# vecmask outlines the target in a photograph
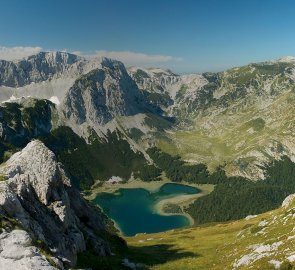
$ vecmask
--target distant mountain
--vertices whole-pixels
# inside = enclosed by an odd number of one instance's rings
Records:
[[[253,179],[261,179],[265,177],[263,167],[273,159],[277,159],[284,155],[294,159],[295,153],[293,131],[295,127],[293,122],[294,110],[295,65],[294,58],[288,57],[273,61],[250,64],[246,66],[235,68],[219,73],[205,73],[201,75],[188,75],[173,77],[175,79],[169,81],[169,85],[162,84],[164,91],[157,91],[163,97],[170,95],[173,104],[165,108],[166,113],[174,116],[178,123],[173,132],[169,132],[167,138],[161,138],[158,144],[163,150],[173,154],[178,153],[185,159],[194,163],[206,163],[212,171],[218,165],[225,165],[226,172],[230,175],[240,175]],[[142,90],[152,93],[159,83],[164,82],[168,75],[162,75],[158,78],[147,73],[144,78],[136,78],[137,83]]]
[[[186,208],[196,220],[202,218],[201,222],[225,221],[241,217],[249,213],[260,213],[278,206],[283,198],[294,191],[293,171],[295,156],[295,105],[295,60],[291,57],[267,62],[251,64],[222,72],[185,75],[177,75],[170,71],[156,68],[148,69],[133,67],[126,69],[121,62],[105,58],[87,59],[63,52],[48,52],[38,54],[19,61],[0,61],[0,159],[2,163],[0,170],[0,228],[5,230],[1,233],[0,251],[4,248],[11,253],[0,252],[0,267],[8,261],[15,269],[20,264],[40,264],[49,270],[76,265],[77,253],[82,252],[86,256],[111,255],[113,245],[125,248],[124,242],[110,231],[114,229],[112,223],[81,198],[77,189],[87,190],[94,184],[109,180],[113,175],[126,180],[137,177],[148,182],[164,175],[174,181],[185,180],[200,184],[215,184],[214,191]],[[261,226],[268,232],[268,226],[241,222],[239,231],[248,236],[260,231]],[[244,262],[244,253],[233,255],[229,265],[235,268],[247,266]],[[257,251],[248,246],[249,256]],[[274,167],[274,160],[281,160],[278,167]],[[12,251],[30,256],[17,256]],[[277,210],[286,218],[285,210]],[[249,180],[266,180],[256,183]],[[281,171],[285,176],[281,180]],[[245,176],[233,178],[227,176]]]
[[[169,70],[164,70],[157,68],[145,68],[131,67],[126,70],[121,62],[104,58],[87,59],[63,52],[49,52],[38,54],[16,62],[2,61],[0,72],[0,101],[16,102],[22,96],[49,99],[57,104],[58,125],[67,125],[87,140],[93,131],[100,137],[104,137],[108,131],[120,131],[134,150],[142,152],[148,160],[145,150],[151,145],[155,145],[172,154],[180,154],[185,160],[195,163],[206,163],[211,171],[219,165],[224,165],[228,175],[240,175],[253,179],[264,178],[264,166],[272,160],[286,155],[294,159],[295,150],[292,133],[292,117],[295,74],[295,62],[293,57],[287,57],[272,61],[251,64],[222,72],[184,75],[178,75]]]
[[[80,60],[82,59],[75,55],[63,52],[41,52],[36,55],[30,56],[22,60],[18,61],[10,61],[0,60],[0,86],[17,87],[21,87],[27,85],[31,83],[36,83],[45,81],[65,72],[69,67]]]
[[[128,69],[130,75],[135,81],[140,89],[144,92],[147,99],[152,103],[161,106],[162,109],[167,112],[168,115],[173,115],[173,110],[176,105],[181,106],[182,101],[186,98],[196,99],[196,92],[201,88],[208,83],[207,79],[204,76],[196,74],[184,75],[179,75],[175,74],[169,70],[164,70],[157,68],[146,69],[140,68],[132,67]]]
[[[101,125],[105,124],[117,116],[129,116],[152,111],[152,108],[149,108],[148,102],[146,102],[142,93],[138,88],[136,84],[129,76],[123,64],[120,62],[104,58],[101,62],[101,67],[93,70],[77,79],[71,88],[67,92],[62,105],[62,110],[66,118],[72,120],[78,124],[86,123],[96,125]]]
[[[64,52],[41,52],[36,55],[31,56],[18,61],[8,61],[0,60],[0,101],[5,101],[10,99],[30,96],[36,98],[44,98],[49,99],[53,97],[53,101],[62,102],[68,90],[81,75],[86,74],[93,70],[101,67],[101,63],[105,61],[104,58],[95,58],[90,60],[71,54]]]

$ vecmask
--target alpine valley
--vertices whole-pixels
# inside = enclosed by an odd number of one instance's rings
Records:
[[[291,57],[234,68],[217,73],[179,75],[169,70],[154,68],[125,67],[121,62],[106,58],[87,58],[64,52],[42,52],[17,61],[0,61],[0,270],[58,269],[282,269],[295,269],[295,195],[295,118],[295,58]],[[118,220],[112,220],[108,210],[98,203],[100,195],[112,201],[116,196],[123,201],[130,196],[128,207],[148,200],[154,208],[146,207],[152,220],[154,214],[177,221],[178,226],[164,225],[170,230],[142,231],[133,227],[127,238]],[[130,222],[136,224],[136,220],[127,215]],[[144,226],[149,225],[149,219],[145,219]]]

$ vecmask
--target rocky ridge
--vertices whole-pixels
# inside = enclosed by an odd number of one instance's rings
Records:
[[[41,52],[36,55],[30,56],[22,60],[16,61],[10,61],[0,60],[0,85],[10,87],[21,87],[28,84],[41,82],[52,78],[58,74],[61,74],[73,64],[80,60],[80,57],[72,54],[61,52]]]
[[[91,126],[103,125],[110,121],[117,116],[129,116],[147,112],[149,111],[148,103],[146,103],[142,94],[133,80],[129,76],[124,66],[121,62],[115,61],[109,59],[105,59],[101,62],[101,66],[99,69],[95,69],[76,80],[76,81],[66,94],[65,98],[62,105],[62,111],[66,119],[73,121],[77,124],[82,124],[86,122]]]
[[[154,68],[148,69],[134,67],[130,67],[128,71],[132,79],[137,83],[138,87],[142,90],[146,97],[150,102],[159,106],[170,116],[177,116],[175,111],[179,107],[186,106],[189,99],[190,100],[195,100],[198,96],[198,92],[204,85],[209,84],[205,76],[197,74],[181,75],[175,74],[169,70],[157,69]]]
[[[186,160],[193,163],[207,163],[211,171],[220,165],[225,165],[225,169],[228,175],[244,177],[255,180],[265,178],[263,167],[274,159],[280,159],[285,154],[293,160],[295,151],[293,133],[294,125],[292,120],[294,113],[293,109],[295,73],[295,64],[292,58],[285,58],[273,61],[251,64],[218,73],[205,73],[200,75],[202,84],[191,86],[183,81],[183,85],[178,85],[173,105],[166,108],[166,112],[171,114],[178,120],[175,128],[168,133],[166,138],[162,137],[158,144],[163,150],[172,154],[178,153]],[[138,85],[144,87],[144,91],[150,91],[150,85],[141,83],[141,79],[137,79]],[[153,81],[146,77],[143,81]],[[169,86],[167,91],[174,88]]]
[[[31,142],[21,151],[14,154],[6,163],[1,165],[0,172],[1,176],[0,189],[0,214],[2,226],[0,252],[0,265],[7,265],[5,269],[44,269],[56,269],[52,265],[60,269],[66,266],[74,266],[77,261],[77,253],[90,248],[99,256],[106,256],[111,254],[110,247],[102,236],[108,233],[102,214],[89,206],[76,189],[71,186],[70,180],[60,164],[56,160],[54,155],[41,141],[36,140]]]
[[[39,54],[20,61],[3,64],[0,83],[0,100],[14,102],[21,96],[29,96],[49,99],[56,103],[60,122],[71,127],[76,133],[87,139],[94,130],[102,138],[109,131],[120,130],[135,151],[140,151],[147,157],[145,150],[149,145],[157,145],[167,152],[180,154],[183,159],[195,163],[206,163],[212,171],[218,166],[226,164],[225,168],[228,175],[239,175],[255,180],[265,177],[263,167],[272,160],[287,155],[293,160],[295,156],[292,117],[294,93],[295,69],[294,59],[289,57],[267,62],[251,64],[222,72],[185,75],[177,75],[170,71],[156,68],[148,69],[133,67],[126,69],[121,62],[103,58],[89,60],[62,52],[48,52]],[[17,70],[21,78],[12,83],[10,77],[14,77],[12,70]],[[164,116],[168,116],[174,121],[170,122]]]
[[[0,250],[1,254],[0,261],[0,269],[11,270],[19,269],[24,270],[38,269],[51,270],[57,270],[58,268],[51,265],[47,259],[38,248],[33,245],[32,239],[27,232],[23,230],[16,229],[10,232],[4,232],[0,234]]]
[[[37,54],[18,61],[10,61],[0,60],[0,101],[12,101],[15,99],[23,97],[28,97],[50,99],[57,104],[61,103],[70,87],[72,87],[77,79],[93,70],[98,69],[110,62],[107,58],[101,57],[90,59],[86,59],[79,56],[64,52],[41,52]]]

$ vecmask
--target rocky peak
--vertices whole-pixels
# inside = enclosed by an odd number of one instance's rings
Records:
[[[0,86],[17,87],[21,87],[33,83],[41,82],[49,79],[54,77],[55,75],[63,73],[66,70],[73,64],[82,59],[78,56],[64,52],[41,52],[39,53],[28,57],[18,61],[8,61],[0,60]]]
[[[21,63],[19,62],[27,61],[33,64],[35,62],[42,62],[52,66],[60,64],[66,65],[70,65],[76,62],[82,58],[78,56],[70,53],[57,51],[52,51],[54,52],[41,52],[35,55],[30,56],[26,58],[23,60],[18,61],[15,63]]]
[[[5,167],[1,169],[1,173],[14,185],[20,183],[21,185],[24,181],[28,182],[26,184],[31,186],[35,191],[39,201],[45,205],[49,205],[53,202],[62,200],[63,194],[63,184],[70,185],[70,181],[66,177],[60,178],[61,174],[60,169],[55,156],[44,144],[37,140],[30,142],[22,151],[16,153],[6,162]]]
[[[181,80],[180,76],[173,73],[169,70],[165,70],[158,68],[152,68],[148,69],[142,68],[132,67],[128,69],[128,71],[130,75],[135,81],[140,89],[152,92],[161,93],[167,92],[169,94],[171,91],[171,87],[176,84]]]
[[[148,105],[145,101],[142,93],[138,88],[136,84],[128,74],[124,66],[121,62],[112,60],[106,58],[102,58],[100,67],[91,71],[77,80],[67,93],[62,106],[62,110],[65,117],[72,120],[74,122],[80,124],[87,122],[88,124],[97,125],[104,124],[111,120],[117,116],[128,116],[146,112],[149,110]]]
[[[42,247],[47,249],[49,258],[43,258],[48,264],[48,259],[54,260],[62,269],[62,265],[73,266],[76,264],[77,256],[77,252],[82,252],[89,248],[93,249],[99,256],[105,256],[110,254],[110,247],[98,233],[109,234],[105,227],[101,213],[89,206],[76,189],[71,186],[70,180],[61,165],[56,160],[55,155],[41,142],[36,140],[31,142],[21,151],[13,155],[0,169],[0,173],[3,180],[0,183],[0,218],[5,219],[12,220],[19,225],[28,239],[24,245],[20,242],[14,243],[9,240],[16,232],[10,228],[2,228],[0,232],[0,266],[5,262],[11,265],[9,269],[30,269],[28,265],[32,263],[32,258],[37,265],[40,257],[28,256],[27,260],[22,261],[24,267],[18,268],[20,261],[24,259],[23,255],[17,258],[8,252],[24,251],[27,247],[42,242]],[[6,250],[6,246],[11,246],[10,250]],[[40,254],[42,250],[37,249]]]
[[[119,69],[124,72],[125,71],[126,71],[124,64],[122,62],[112,59],[104,57],[100,57],[102,58],[97,58],[97,61],[100,62],[102,67],[108,68],[113,70],[118,69]]]

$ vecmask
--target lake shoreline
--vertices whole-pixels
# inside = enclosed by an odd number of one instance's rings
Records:
[[[182,215],[187,217],[190,223],[190,226],[194,225],[194,221],[192,217],[186,212],[185,213],[185,208],[199,198],[208,194],[213,191],[214,187],[215,186],[207,184],[199,185],[189,185],[188,183],[184,184],[190,186],[197,188],[201,191],[195,194],[181,195],[180,195],[170,198],[164,199],[158,202],[154,207],[155,212],[161,215]],[[163,207],[167,204],[174,204],[180,206],[182,213],[173,213],[165,212]]]
[[[90,195],[85,197],[89,200],[93,200],[97,195],[98,194],[103,192],[110,193],[115,193],[117,190],[122,189],[142,188],[145,189],[150,192],[157,192],[161,187],[163,185],[167,183],[174,183],[168,180],[162,180],[156,181],[146,182],[139,180],[135,180],[133,179],[126,182],[112,183],[105,182],[101,182],[98,184],[94,184],[89,191],[90,191]]]
[[[156,213],[162,216],[169,216],[180,215],[186,217],[188,221],[190,226],[194,225],[194,220],[185,210],[186,207],[197,199],[208,194],[213,191],[215,185],[205,184],[194,184],[182,181],[178,183],[170,181],[167,179],[157,181],[145,182],[138,180],[133,179],[127,182],[111,183],[105,182],[100,185],[94,185],[90,191],[90,195],[84,197],[89,200],[94,200],[98,194],[103,193],[107,193],[112,194],[116,193],[120,189],[143,189],[151,193],[155,193],[160,190],[162,186],[169,183],[182,185],[190,187],[196,188],[200,191],[195,194],[183,194],[174,196],[174,197],[162,199],[155,204],[153,208],[154,213]],[[171,213],[164,211],[164,207],[168,204],[174,204],[180,206],[182,212],[178,213]],[[112,219],[114,223],[114,225],[120,232],[124,237],[124,234],[120,228],[118,223]]]
[[[114,193],[118,190],[122,188],[122,189],[141,188],[145,189],[150,192],[156,192],[165,184],[170,183],[184,185],[197,188],[197,189],[201,190],[201,192],[197,194],[204,196],[208,194],[213,191],[214,187],[214,185],[210,184],[197,184],[191,183],[184,181],[178,182],[174,182],[167,179],[160,180],[156,181],[145,182],[140,180],[135,180],[133,179],[126,182],[112,183],[105,182],[101,182],[101,185],[95,184],[93,185],[89,191],[91,195],[85,196],[88,200],[93,200],[96,196],[98,194],[103,192],[110,193]]]

